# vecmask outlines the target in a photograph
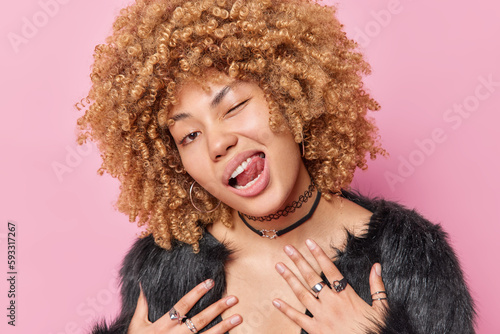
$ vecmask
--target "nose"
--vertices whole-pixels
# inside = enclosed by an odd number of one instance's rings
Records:
[[[208,141],[208,147],[210,155],[213,161],[217,161],[221,158],[226,155],[229,150],[236,145],[238,140],[236,135],[232,133],[224,132],[226,131],[220,131],[213,133],[209,136]]]

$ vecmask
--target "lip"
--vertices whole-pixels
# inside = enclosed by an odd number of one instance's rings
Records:
[[[246,160],[250,157],[262,151],[255,150],[252,150],[248,151],[242,152],[238,154],[229,161],[226,166],[223,173],[223,183],[228,186],[231,175],[234,171],[242,162]]]
[[[250,157],[258,153],[263,152],[258,150],[251,150],[249,151],[241,152],[228,162],[224,170],[223,177],[223,181],[226,187],[231,191],[236,194],[241,196],[246,197],[256,196],[266,188],[269,182],[270,178],[270,174],[267,156],[264,160],[264,168],[259,178],[253,185],[246,189],[238,189],[234,188],[229,185],[229,181],[230,177],[233,172],[242,162],[246,160]]]

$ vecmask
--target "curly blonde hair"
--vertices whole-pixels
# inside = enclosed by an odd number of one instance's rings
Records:
[[[113,27],[113,33],[104,44],[96,46],[91,77],[93,84],[88,96],[93,102],[78,122],[80,145],[89,138],[96,142],[102,154],[103,161],[99,173],[107,172],[121,181],[120,193],[116,205],[117,209],[129,216],[130,221],[146,227],[144,235],[152,234],[157,244],[166,249],[176,240],[189,244],[197,251],[204,226],[217,220],[230,227],[231,209],[222,203],[213,213],[200,213],[193,208],[189,196],[189,187],[193,180],[185,171],[174,141],[168,130],[168,111],[176,101],[175,94],[183,80],[201,80],[211,69],[235,79],[255,81],[263,89],[270,108],[270,126],[273,131],[291,130],[296,142],[305,144],[304,162],[315,183],[326,199],[350,184],[356,167],[365,169],[367,152],[373,160],[377,154],[385,154],[379,143],[376,127],[366,114],[368,110],[377,110],[380,106],[363,90],[362,75],[370,73],[370,68],[356,48],[356,43],[347,38],[335,16],[335,9],[304,0],[251,0],[247,1],[221,0],[138,0],[134,4],[122,10]],[[197,189],[193,195],[207,210],[214,207],[218,201],[202,189]]]

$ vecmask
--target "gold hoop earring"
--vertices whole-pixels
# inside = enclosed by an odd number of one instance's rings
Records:
[[[201,213],[210,213],[216,210],[219,206],[221,202],[219,199],[219,201],[215,208],[214,208],[211,210],[205,211],[198,208],[195,204],[193,200],[192,193],[194,186],[194,184],[197,182],[195,181],[194,180],[190,187],[189,195],[191,203],[194,208]]]

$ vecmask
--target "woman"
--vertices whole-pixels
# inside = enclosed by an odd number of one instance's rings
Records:
[[[88,137],[96,141],[103,154],[102,174],[105,170],[122,181],[118,208],[147,229],[128,254],[122,266],[122,310],[116,322],[96,326],[94,333],[317,333],[473,333],[473,307],[456,258],[443,231],[414,212],[390,202],[369,199],[347,191],[356,167],[366,168],[366,153],[372,158],[385,153],[377,141],[376,128],[366,114],[380,107],[363,89],[361,76],[370,70],[334,17],[334,9],[299,0],[277,1],[139,1],[122,12],[106,45],[97,46],[92,76],[93,86],[89,96],[94,102],[79,122],[82,144]]]

